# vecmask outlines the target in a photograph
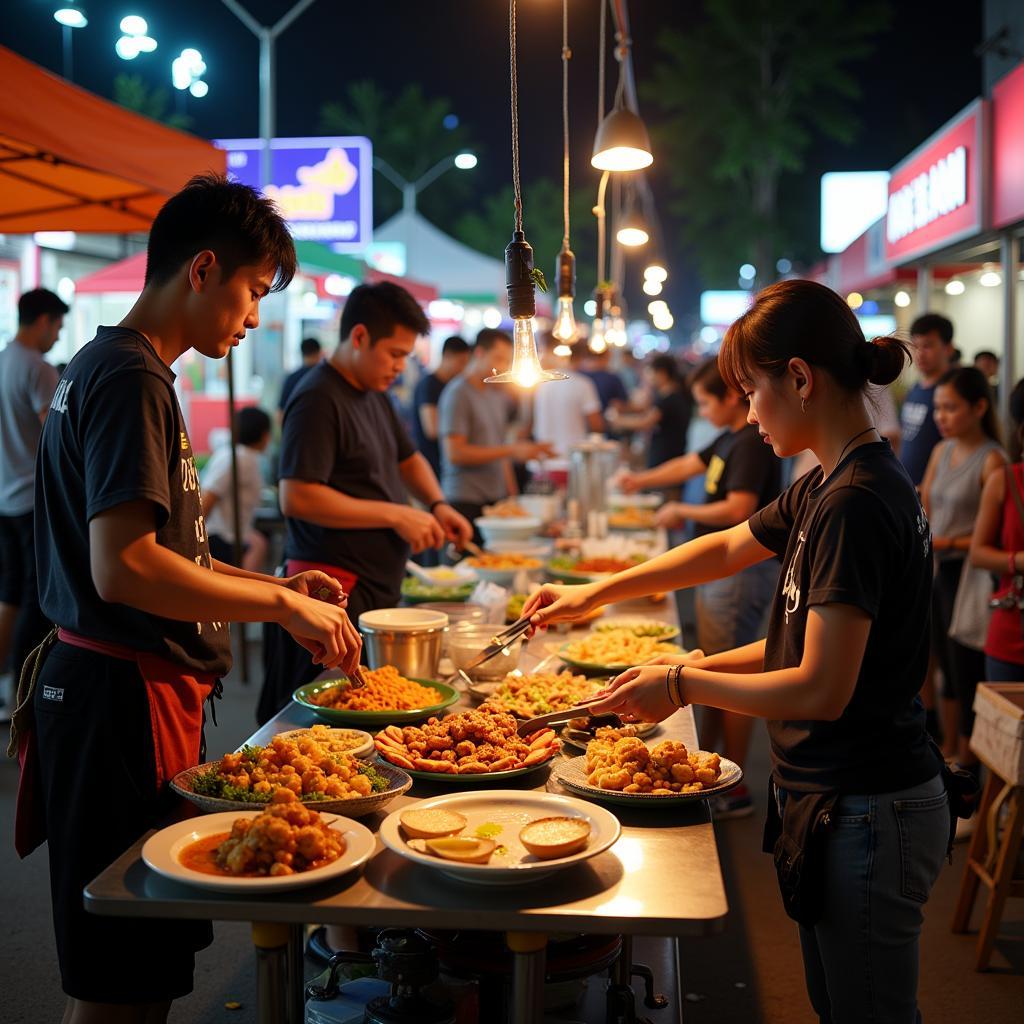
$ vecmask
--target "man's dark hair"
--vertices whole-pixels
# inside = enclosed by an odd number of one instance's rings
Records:
[[[271,429],[271,419],[265,411],[255,406],[249,406],[238,410],[235,415],[235,425],[236,437],[239,444],[250,446],[259,443]]]
[[[451,355],[461,355],[470,351],[470,346],[460,335],[452,335],[445,339],[442,346],[442,358]]]
[[[489,352],[500,342],[506,342],[511,345],[513,341],[512,337],[505,331],[495,328],[483,328],[477,335],[474,346],[474,351],[478,350],[484,352]]]
[[[927,313],[920,316],[913,321],[910,330],[911,335],[922,335],[934,332],[938,335],[944,344],[948,345],[952,343],[954,332],[953,323],[943,315],[934,313]]]
[[[665,353],[660,353],[652,358],[649,365],[652,372],[659,372],[665,375],[671,383],[681,384],[683,380],[677,360],[672,356]]]
[[[419,335],[430,335],[430,322],[416,299],[404,288],[392,282],[383,281],[375,284],[363,284],[354,288],[346,300],[340,323],[340,339],[342,343],[349,338],[354,327],[361,323],[369,333],[371,345],[392,334],[396,326],[403,326]]]
[[[974,363],[977,364],[978,360],[984,358],[994,359],[997,363],[1000,361],[998,355],[993,351],[989,350],[981,350],[974,355]]]
[[[19,326],[23,327],[33,325],[41,316],[56,317],[61,317],[69,312],[69,306],[62,301],[58,295],[51,291],[43,288],[36,288],[22,294],[18,303],[18,312]]]
[[[300,345],[300,352],[303,357],[318,355],[322,350],[322,346],[316,338],[308,337],[303,339]]]
[[[274,276],[271,291],[280,291],[290,283],[297,269],[297,259],[292,238],[283,218],[272,201],[246,185],[229,181],[225,176],[209,173],[193,177],[184,188],[165,203],[151,226],[147,252],[145,285],[164,285],[200,251],[214,251],[226,281],[242,266],[273,267]]]

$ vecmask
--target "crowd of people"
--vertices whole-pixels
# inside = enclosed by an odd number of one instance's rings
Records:
[[[526,415],[518,395],[482,382],[512,365],[512,337],[497,328],[443,342],[438,366],[418,380],[410,432],[389,394],[431,325],[414,297],[393,282],[357,286],[344,303],[336,345],[303,344],[303,365],[286,379],[279,406],[278,495],[286,526],[283,565],[268,567],[266,542],[252,524],[274,423],[260,408],[238,412],[235,450],[218,449],[200,474],[170,367],[186,350],[219,359],[258,325],[260,300],[295,274],[295,251],[286,225],[272,204],[245,186],[203,175],[167,202],[151,227],[143,294],[118,326],[102,327],[59,376],[45,360],[69,308],[44,288],[21,296],[18,333],[0,352],[0,656],[17,688],[6,696],[23,768],[15,841],[22,856],[47,840],[57,946],[71,1024],[105,1020],[132,1004],[139,1020],[164,1020],[170,1000],[190,991],[195,952],[211,941],[207,923],[106,919],[83,911],[81,888],[168,811],[167,779],[201,760],[203,712],[231,665],[228,622],[263,622],[265,670],[257,717],[264,722],[325,667],[353,670],[361,656],[359,613],[397,604],[408,557],[469,542],[482,509],[519,491],[523,465],[558,460],[589,433],[645,437],[646,464],[621,477],[622,490],[665,492],[657,523],[688,541],[634,568],[583,588],[544,586],[526,605],[536,628],[630,596],[696,587],[695,648],[618,675],[596,709],[659,721],[685,702],[704,707],[703,744],[743,764],[756,718],[767,719],[773,759],[768,828],[786,910],[799,922],[811,1001],[825,1020],[838,999],[859,1019],[913,1019],[921,909],[951,843],[952,763],[976,769],[969,746],[973,692],[981,679],[1017,679],[1024,668],[1024,472],[1019,443],[1008,454],[994,405],[992,352],[960,366],[949,319],[928,313],[912,323],[909,346],[894,337],[868,340],[842,298],[811,281],[785,281],[766,289],[728,331],[718,357],[688,369],[671,353],[658,354],[643,367],[646,405],[601,355],[572,350],[569,382],[539,389]],[[912,352],[919,378],[894,417],[889,390]],[[723,815],[752,813],[752,794],[740,787],[716,808]],[[712,443],[691,450],[687,436],[696,416],[716,431]],[[815,829],[825,813],[854,825],[829,834],[827,858]],[[703,501],[682,501],[681,485],[702,477]],[[1009,396],[1017,427],[1024,421],[1024,387]],[[901,849],[902,815],[912,815],[913,850]],[[229,481],[233,461],[238,472],[238,510]],[[909,894],[899,871],[912,870],[917,889]],[[813,468],[793,478],[798,457]]]

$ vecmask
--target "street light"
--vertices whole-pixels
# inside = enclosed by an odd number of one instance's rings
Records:
[[[71,2],[60,7],[54,11],[53,17],[62,27],[63,74],[66,80],[71,81],[73,76],[72,30],[87,27],[88,21],[84,10]]]
[[[123,34],[117,41],[115,45],[115,51],[120,58],[126,60],[133,60],[141,53],[151,53],[157,48],[157,41],[152,37],[148,35],[148,25],[145,19],[137,15],[130,15],[122,18],[119,28]]]
[[[441,160],[413,182],[409,182],[386,161],[377,156],[373,156],[373,167],[403,194],[403,212],[415,212],[417,195],[453,167],[460,170],[467,170],[476,168],[478,161],[474,153],[464,151],[457,154],[451,155]]]
[[[184,48],[179,56],[172,61],[171,68],[172,83],[175,89],[183,92],[187,90],[196,98],[201,98],[207,94],[209,90],[208,84],[202,78],[208,68],[200,52],[194,48]]]

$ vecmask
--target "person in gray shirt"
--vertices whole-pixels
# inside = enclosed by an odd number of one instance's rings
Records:
[[[513,343],[508,333],[485,327],[478,334],[468,368],[447,384],[439,401],[439,435],[442,453],[441,487],[450,504],[470,521],[480,516],[484,505],[494,503],[518,491],[511,462],[550,457],[554,454],[550,445],[531,441],[508,442],[507,438],[512,405],[504,387],[485,384],[483,378],[509,370],[512,361]]]
[[[44,637],[48,626],[39,608],[34,551],[33,523],[35,459],[43,424],[58,384],[58,373],[42,357],[54,347],[69,307],[53,292],[39,288],[24,293],[19,300],[19,326],[15,336],[0,353],[0,672],[8,659],[15,684],[25,657]]]

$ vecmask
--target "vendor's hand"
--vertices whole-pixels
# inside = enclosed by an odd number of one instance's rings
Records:
[[[686,523],[686,518],[682,511],[683,505],[678,502],[667,502],[657,509],[655,513],[654,520],[656,525],[668,529],[672,529],[681,527]]]
[[[666,719],[678,709],[668,696],[667,676],[670,668],[663,666],[644,666],[631,668],[612,679],[603,693],[608,693],[606,697],[588,705],[587,711],[591,715],[614,714],[622,718],[630,718],[640,721],[657,722]]]
[[[429,512],[403,505],[399,510],[399,514],[394,529],[411,547],[413,553],[418,554],[429,548],[440,548],[445,542],[445,534],[437,518]]]
[[[308,570],[282,580],[283,585],[301,595],[310,597],[343,608],[347,606],[348,596],[339,582],[334,578],[318,570]]]
[[[624,472],[617,479],[617,484],[620,491],[625,494],[633,494],[640,490],[642,486],[640,473]]]
[[[544,628],[552,622],[565,621],[572,621],[585,615],[602,604],[595,584],[575,585],[564,585],[546,584],[529,597],[523,608],[522,617],[530,617],[532,625],[528,633],[532,636],[537,628]]]
[[[345,611],[338,606],[295,593],[286,601],[279,622],[290,633],[296,641],[310,652],[314,662],[328,668],[340,667],[348,674],[359,665],[362,645],[361,637]]]
[[[514,461],[524,463],[532,460],[554,458],[557,454],[552,444],[532,441],[519,441],[511,445],[511,456]]]
[[[453,543],[461,550],[473,537],[473,527],[468,520],[449,504],[443,503],[435,506],[433,513],[434,517],[440,525],[447,539]]]
[[[698,648],[688,651],[681,655],[667,654],[659,655],[645,662],[644,666],[668,666],[680,664],[687,665],[695,665],[706,657],[705,653]]]

